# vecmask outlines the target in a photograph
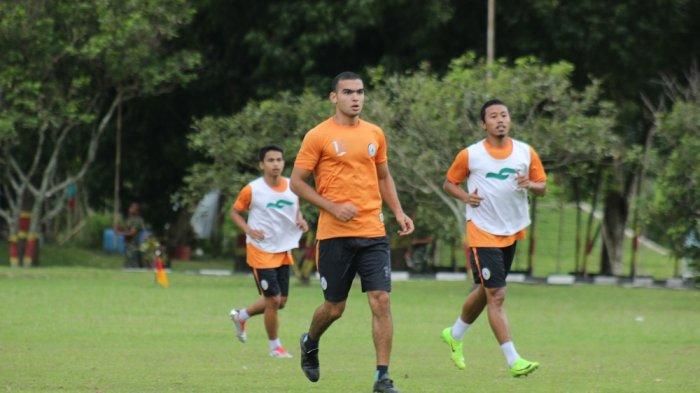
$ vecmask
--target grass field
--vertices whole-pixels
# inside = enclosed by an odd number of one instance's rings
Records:
[[[545,277],[552,274],[569,273],[576,271],[575,255],[576,209],[571,205],[564,205],[563,214],[560,215],[561,209],[554,201],[550,200],[540,204],[538,208],[536,226],[534,230],[537,236],[532,275],[538,277]],[[670,256],[661,254],[641,243],[638,250],[638,275],[652,276],[657,279],[666,279],[674,276],[675,260]],[[598,274],[600,269],[601,241],[598,237],[589,256],[587,270],[588,274]],[[525,270],[527,266],[528,239],[519,242],[513,268],[517,270]],[[623,247],[623,275],[630,275],[631,239],[626,236]],[[451,266],[449,247],[442,246],[440,250],[439,266]],[[463,266],[463,258],[461,253],[458,265]],[[583,213],[584,226],[587,218],[587,213]],[[528,231],[528,237],[533,231],[531,227]],[[595,226],[600,223],[596,219]]]
[[[261,320],[258,316],[249,323],[249,341],[245,345],[236,341],[227,314],[232,306],[243,306],[257,296],[250,276],[206,277],[177,272],[170,275],[171,289],[157,288],[150,273],[129,273],[116,270],[70,267],[15,269],[0,267],[0,392],[370,392],[374,365],[369,312],[365,298],[355,285],[345,315],[323,337],[320,351],[322,378],[316,385],[307,381],[299,369],[297,338],[307,327],[312,311],[321,301],[320,288],[293,285],[289,305],[282,313],[281,337],[295,359],[270,359]],[[511,284],[507,306],[516,345],[523,356],[540,361],[543,367],[529,378],[515,379],[507,374],[504,361],[485,319],[479,320],[464,339],[468,369],[460,372],[451,365],[446,346],[438,340],[440,330],[454,321],[466,290],[466,283],[426,281],[395,282],[392,298],[395,334],[391,374],[402,392],[700,392],[698,360],[700,353],[700,291],[588,286],[561,287]]]
[[[564,204],[563,215],[558,204],[553,199],[541,203],[538,209],[536,231],[537,237],[537,246],[535,252],[532,275],[536,277],[545,277],[552,274],[575,272],[575,207]],[[84,266],[119,269],[124,261],[122,256],[106,254],[97,250],[84,249],[70,244],[60,246],[53,244],[46,244],[41,247],[39,263],[43,266]],[[641,244],[639,248],[638,261],[638,275],[649,276],[659,280],[666,279],[674,276],[674,268],[677,262],[670,256],[661,254]],[[214,259],[207,256],[194,261],[175,261],[171,267],[178,271],[198,270],[206,268],[233,269],[233,257],[229,250],[228,255]],[[518,243],[513,269],[522,271],[527,268],[528,238]],[[439,243],[436,266],[445,269],[452,265],[450,244]],[[594,246],[588,262],[588,274],[598,274],[600,266],[600,238]],[[626,237],[623,249],[623,277],[630,274],[630,256],[631,240]],[[460,246],[456,254],[456,265],[462,269],[465,264],[465,258]],[[0,242],[0,261],[8,255],[7,242]]]

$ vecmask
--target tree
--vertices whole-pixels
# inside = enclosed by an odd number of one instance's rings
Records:
[[[549,170],[570,171],[584,163],[596,162],[610,154],[609,147],[613,143],[611,106],[599,98],[599,84],[593,83],[581,92],[571,88],[569,78],[573,69],[567,62],[545,65],[531,58],[518,59],[513,66],[501,61],[489,69],[471,53],[453,61],[448,73],[441,78],[426,68],[407,74],[384,75],[383,68],[374,68],[365,79],[368,88],[366,106],[363,117],[382,126],[390,142],[390,165],[405,208],[437,238],[453,240],[464,230],[464,207],[444,193],[442,189],[445,173],[456,153],[468,144],[483,138],[478,111],[481,104],[491,97],[500,97],[510,106],[516,126],[514,136],[532,143],[540,152]],[[300,95],[284,93],[271,100],[250,103],[240,112],[229,117],[207,117],[195,122],[195,132],[191,137],[191,147],[206,155],[211,163],[194,166],[186,180],[191,200],[195,200],[213,187],[235,192],[258,173],[255,156],[256,149],[267,143],[276,142],[286,147],[289,168],[305,132],[331,113],[332,109],[326,98],[307,92]],[[493,78],[487,82],[486,75],[490,71]]]
[[[484,137],[478,112],[482,103],[495,96],[507,103],[514,121],[513,136],[526,141],[538,150],[548,171],[561,173],[564,180],[572,173],[582,172],[587,165],[604,159],[611,154],[609,147],[616,141],[610,130],[613,125],[611,104],[600,100],[600,85],[595,82],[581,91],[573,89],[570,82],[573,67],[565,62],[546,65],[532,58],[517,59],[512,66],[502,59],[490,68],[470,53],[453,61],[448,72],[441,78],[425,70],[408,75],[395,75],[389,78],[375,77],[376,91],[369,93],[370,102],[367,106],[366,115],[385,127],[388,137],[393,140],[390,151],[396,182],[403,195],[411,196],[406,207],[430,206],[420,211],[433,216],[424,222],[432,223],[430,230],[440,237],[447,233],[464,234],[464,206],[443,192],[442,187],[446,171],[458,150]]]
[[[659,124],[659,153],[666,163],[660,168],[654,194],[652,213],[650,218],[671,246],[675,258],[689,258],[697,265],[700,260],[699,248],[695,245],[689,246],[693,239],[700,239],[700,171],[696,169],[700,167],[700,91],[700,72],[696,68],[688,74],[686,86],[670,80],[666,83],[668,95],[674,102],[669,112],[657,112]]]
[[[231,116],[215,117],[211,116],[196,120],[193,125],[194,131],[189,137],[189,147],[202,154],[206,161],[192,166],[184,180],[185,186],[179,196],[183,205],[192,206],[205,194],[213,189],[220,189],[225,198],[229,199],[234,195],[248,182],[259,175],[257,152],[263,146],[269,144],[277,144],[285,150],[286,172],[290,172],[295,156],[305,132],[331,113],[330,104],[324,99],[307,91],[299,95],[285,92],[272,99],[249,103],[243,110]]]
[[[445,75],[452,59],[467,51],[485,56],[486,28],[486,1],[434,0],[417,2],[405,0],[355,0],[343,2],[324,0],[279,0],[259,1],[193,0],[197,11],[193,21],[173,44],[179,48],[198,48],[204,56],[198,82],[156,99],[136,99],[124,108],[124,135],[144,146],[158,144],[159,150],[131,146],[125,153],[124,172],[126,181],[123,193],[142,196],[151,207],[145,213],[157,215],[148,218],[163,223],[172,213],[166,198],[178,188],[186,168],[202,157],[186,149],[184,136],[190,131],[191,119],[209,116],[225,116],[241,110],[249,100],[266,100],[285,90],[298,94],[309,88],[319,94],[325,94],[328,77],[346,69],[363,71],[369,67],[382,66],[388,73],[405,72],[426,63],[437,75]],[[644,144],[648,123],[642,120],[641,90],[649,97],[656,97],[658,72],[681,73],[700,50],[699,34],[700,2],[685,0],[618,1],[613,3],[596,0],[569,2],[545,0],[498,0],[497,5],[497,54],[510,60],[525,56],[536,56],[548,64],[564,60],[573,64],[573,86],[582,90],[594,79],[600,81],[603,97],[618,104],[618,125],[614,131],[623,142],[615,146],[614,158],[625,159],[623,179],[639,167],[627,159],[626,147]],[[89,177],[90,201],[95,207],[111,203],[111,185],[93,172]],[[592,185],[598,177],[611,178],[612,159],[593,171],[584,181]],[[111,134],[107,134],[98,154],[112,156],[114,149]],[[112,171],[111,161],[97,164],[101,171]],[[149,138],[139,138],[148,131]]]
[[[28,209],[31,213],[30,233],[37,233],[41,227],[64,208],[63,191],[70,185],[83,179],[94,159],[99,141],[109,126],[118,106],[136,97],[159,94],[194,78],[200,56],[190,51],[172,52],[167,44],[178,35],[178,30],[192,18],[193,12],[186,0],[161,0],[144,3],[137,0],[119,1],[84,1],[67,2],[26,1],[0,3],[0,88],[0,136],[3,140],[0,156],[3,171],[1,217],[6,223],[12,236],[18,232],[20,212]]]
[[[601,172],[604,179],[601,190],[604,215],[601,233],[602,243],[600,274],[622,274],[623,248],[624,233],[644,170],[644,163],[639,160],[649,154],[655,125],[645,117],[645,106],[641,96],[656,97],[663,93],[659,79],[661,74],[680,75],[697,57],[700,50],[697,21],[700,16],[700,4],[696,1],[680,0],[620,1],[613,3],[595,0],[568,2],[541,0],[522,1],[502,0],[499,5],[503,11],[499,16],[499,53],[514,56],[520,54],[535,55],[547,61],[563,59],[571,62],[577,67],[573,79],[576,86],[583,86],[591,75],[602,81],[604,97],[614,102],[617,108],[615,133],[621,142],[613,146],[614,153]]]

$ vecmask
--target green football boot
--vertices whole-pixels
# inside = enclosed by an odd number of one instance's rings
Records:
[[[510,369],[511,376],[517,377],[526,376],[535,371],[540,365],[538,362],[533,362],[526,360],[522,358],[518,358],[513,364]]]
[[[457,368],[462,370],[466,368],[463,352],[463,343],[453,338],[451,334],[451,328],[447,326],[442,332],[441,336],[442,340],[450,346],[451,354],[451,358]]]

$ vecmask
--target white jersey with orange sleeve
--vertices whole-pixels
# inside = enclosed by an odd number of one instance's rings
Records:
[[[298,247],[302,232],[296,225],[297,216],[299,211],[299,198],[290,190],[288,178],[282,178],[281,187],[271,188],[261,176],[249,183],[242,191],[233,208],[240,211],[249,210],[247,223],[252,228],[263,231],[265,235],[263,240],[258,240],[246,235],[246,242],[253,245],[259,250],[270,253],[284,252]]]

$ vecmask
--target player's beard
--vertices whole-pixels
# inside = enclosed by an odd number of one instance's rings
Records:
[[[504,139],[508,134],[508,128],[504,126],[505,127],[497,127],[496,130],[497,132],[496,137],[499,139]]]

